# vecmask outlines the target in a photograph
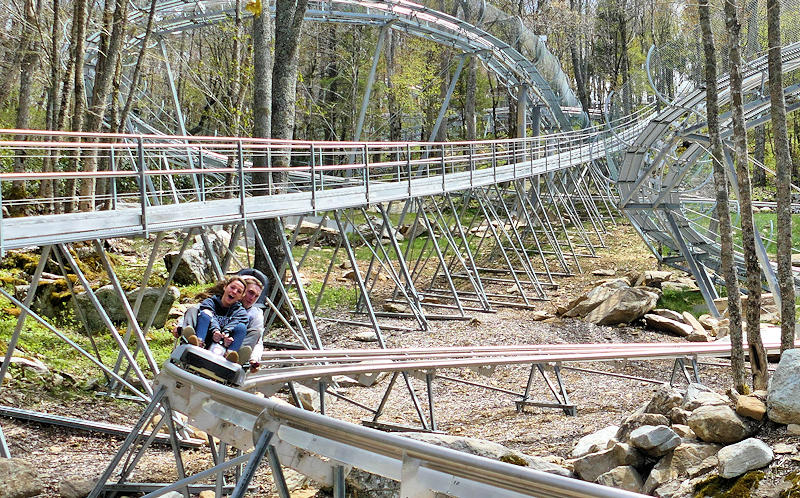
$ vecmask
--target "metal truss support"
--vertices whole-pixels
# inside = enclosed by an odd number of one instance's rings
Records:
[[[427,320],[421,307],[419,297],[405,265],[402,254],[387,216],[383,213],[385,217],[383,223],[377,229],[364,207],[360,210],[366,221],[367,227],[374,242],[375,250],[369,245],[369,241],[359,230],[357,233],[371,251],[371,258],[367,273],[364,279],[365,282],[369,280],[371,271],[375,267],[375,273],[369,290],[371,291],[377,283],[381,270],[385,269],[398,290],[404,297],[413,317],[417,322],[421,330],[427,330]],[[390,240],[390,244],[400,263],[400,275],[392,263],[391,258],[382,241],[385,231]],[[369,299],[371,295],[362,293],[359,300],[362,304],[364,299]],[[354,226],[353,220],[348,220]],[[374,262],[378,263],[377,268]]]
[[[466,277],[476,296],[482,310],[487,311],[491,309],[481,278],[460,217],[450,196],[446,196],[447,206],[451,207],[451,212],[455,219],[454,223],[455,233],[451,232],[449,223],[435,198],[431,197],[430,202],[434,208],[435,216],[434,220],[446,244],[446,250],[453,250],[453,256],[449,264],[445,262],[445,252],[441,251],[440,247],[423,202],[419,201],[419,208],[431,239],[439,261],[439,265],[431,280],[429,289],[433,289],[438,270],[442,270],[450,290],[453,294],[456,305],[463,317],[463,308],[460,301],[460,292],[454,282],[455,273],[452,268],[456,261],[463,269]],[[457,244],[455,236],[460,240]]]
[[[282,235],[281,240],[290,272],[295,283],[296,287],[307,321],[308,328],[310,329],[316,349],[323,349],[322,344],[313,314],[309,303],[292,253],[292,249],[289,245],[284,233],[283,223],[279,220],[279,224]]]
[[[136,362],[131,352],[92,289],[90,284],[75,260],[70,253],[69,249],[63,244],[59,244],[58,247],[61,254],[66,260],[85,290],[87,297],[110,332],[115,341],[139,380],[143,388],[148,395],[152,395],[152,389],[148,380]],[[140,347],[147,348],[146,341],[143,336],[137,336]]]
[[[565,414],[572,416],[576,416],[576,406],[570,402],[560,371],[560,365],[556,364],[552,365],[553,371],[556,378],[557,388],[553,384],[551,380],[546,374],[543,363],[533,363],[531,367],[525,390],[521,400],[515,401],[516,408],[517,412],[524,412],[525,406],[532,406],[546,408],[558,408],[563,410]],[[541,375],[556,401],[555,403],[539,402],[529,401],[531,389],[536,371]]]
[[[753,228],[755,247],[758,260],[768,287],[773,296],[776,306],[781,309],[781,298],[775,270],[770,261],[758,228],[754,226]],[[737,198],[741,199],[741,195],[739,189],[738,178],[735,167],[734,161],[730,154],[730,150],[726,147],[725,152],[725,162],[727,175],[731,184],[731,188],[736,190],[737,194]]]
[[[11,454],[8,446],[1,426],[0,427],[0,458],[11,458]]]
[[[289,326],[288,322],[279,310],[284,301],[291,303],[288,296],[288,291],[284,285],[280,273],[270,258],[265,258],[270,271],[274,279],[275,285],[270,296],[266,301],[268,305],[273,310],[273,315],[265,326],[265,330],[271,326],[274,317],[278,316],[290,330],[294,331],[295,335],[305,348],[312,349],[312,346],[303,328],[300,320],[293,306],[289,305],[288,308],[296,327],[296,331]],[[255,235],[256,243],[260,248],[264,254],[268,254],[266,246],[261,235],[256,226],[254,221],[250,220],[251,227]],[[280,299],[275,298],[280,292]]]
[[[93,498],[109,493],[113,494],[122,490],[140,492],[149,492],[146,497],[157,496],[172,491],[178,491],[188,498],[190,493],[194,494],[207,489],[217,489],[217,496],[222,496],[222,491],[232,489],[219,479],[224,470],[244,464],[252,454],[243,454],[224,462],[226,448],[224,443],[220,444],[219,452],[215,450],[212,442],[212,456],[216,465],[208,469],[190,476],[185,475],[178,437],[166,388],[162,387],[156,391],[140,417],[97,482],[88,497]],[[164,424],[166,425],[179,480],[173,483],[139,483],[127,481],[139,462],[155,440]],[[217,483],[213,485],[196,485],[192,483],[209,478],[217,476]],[[116,482],[109,482],[116,473]]]
[[[163,38],[159,36],[159,47],[161,51],[166,70],[168,83],[170,88],[173,103],[176,114],[176,118],[181,136],[186,137],[187,133],[185,122],[174,78],[165,43]],[[201,195],[197,175],[191,175],[194,189],[199,199]],[[194,169],[194,161],[191,153],[187,153],[186,158],[188,162],[189,168]],[[172,177],[170,176],[170,182]]]
[[[368,292],[360,272],[356,258],[346,234],[345,230],[338,211],[334,211],[333,215],[339,231],[346,252],[353,270],[356,281],[362,296],[365,296],[364,303],[379,344],[382,349],[387,347],[371,302],[366,296],[368,296]]]
[[[102,363],[97,355],[93,355],[82,348],[76,343],[60,332],[45,320],[20,301],[0,287],[0,294],[7,299],[14,305],[20,308],[25,313],[44,327],[48,329],[58,337],[92,362],[102,370],[106,375],[114,378],[121,383],[139,397],[145,400],[151,399],[148,395],[140,391],[124,379],[111,370]]]
[[[696,260],[693,252],[685,240],[672,212],[665,210],[664,214],[672,231],[672,235],[678,244],[690,270],[696,281],[703,297],[710,312],[715,318],[721,316],[713,300],[718,296],[704,268],[700,262]]]
[[[675,376],[680,372],[689,384],[694,382],[701,383],[698,364],[696,357],[692,357],[688,358],[676,358],[674,362],[670,378],[670,384],[671,386],[675,384]],[[686,363],[686,359],[690,360],[692,371],[692,376],[687,372]]]
[[[397,258],[401,273],[407,285],[407,290],[403,293],[411,296],[412,311],[415,307],[419,313],[418,318],[423,331],[428,329],[428,323],[424,311],[422,307],[420,297],[417,291],[405,260],[394,230],[393,230],[389,216],[387,211],[383,205],[379,205],[380,212],[383,220],[383,228],[388,234],[392,247]]]
[[[271,447],[269,443],[273,435],[271,431],[264,430],[259,437],[254,449],[250,454],[247,464],[232,493],[230,498],[240,498],[244,496],[251,481],[264,455],[268,452]],[[289,496],[279,463],[276,462],[277,469],[273,467],[273,476],[280,475],[280,479],[275,479],[276,484],[280,483],[283,485],[277,485],[280,498],[288,498]],[[273,459],[269,459],[271,466]],[[275,459],[277,462],[277,454]]]
[[[387,32],[390,28],[390,24],[386,23],[381,28],[373,57],[371,68],[366,83],[365,92],[363,98],[354,134],[354,141],[360,141],[362,132],[367,109],[371,95],[372,88],[374,83],[379,59],[386,38]]]

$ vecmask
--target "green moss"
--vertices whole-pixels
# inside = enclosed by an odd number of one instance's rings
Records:
[[[3,260],[2,267],[10,269],[20,269],[30,274],[33,274],[39,262],[40,256],[34,253],[18,251],[9,251]]]
[[[528,462],[523,458],[518,455],[511,453],[501,456],[499,460],[502,462],[524,467],[528,466]]]
[[[761,480],[765,477],[765,473],[761,471],[755,471],[747,473],[736,479],[724,479],[718,475],[714,475],[695,485],[695,498],[711,497],[722,498],[748,498]]]
[[[791,483],[793,485],[787,489],[780,492],[779,497],[782,498],[800,498],[800,472],[792,472],[784,477],[784,481]]]

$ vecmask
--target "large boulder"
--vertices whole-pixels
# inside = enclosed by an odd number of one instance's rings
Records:
[[[765,466],[773,460],[774,456],[772,449],[764,442],[755,438],[750,438],[737,443],[723,448],[718,452],[717,456],[719,460],[719,473],[721,477],[728,479],[741,475],[751,470],[757,469]]]
[[[179,285],[189,285],[211,283],[214,279],[213,272],[203,250],[199,249],[187,248],[182,255],[178,252],[173,252],[167,253],[164,257],[164,263],[167,271],[172,271],[172,268],[177,265],[173,279],[174,282]]]
[[[108,316],[115,325],[127,323],[127,317],[121,299],[110,284],[94,291],[95,295]],[[73,300],[73,306],[80,309],[85,317],[89,328],[91,332],[105,330],[106,326],[96,309],[92,304],[86,292],[76,294],[76,299]],[[179,296],[179,290],[175,287],[170,285],[156,313],[152,326],[156,328],[164,327],[173,303]],[[156,304],[162,290],[161,288],[148,288],[144,289],[143,299],[137,315],[137,321],[143,325],[149,318]],[[138,288],[125,293],[128,302],[132,308],[139,292]]]
[[[577,443],[571,453],[571,457],[578,458],[592,452],[608,449],[610,443],[615,440],[615,436],[620,427],[616,426],[610,426],[596,432],[583,436]]]
[[[616,437],[617,440],[623,442],[627,442],[630,434],[637,428],[647,425],[655,426],[662,425],[669,425],[669,419],[663,415],[655,413],[642,413],[638,412],[628,416],[622,424],[617,432]]]
[[[677,447],[670,453],[661,458],[652,469],[643,487],[643,493],[652,494],[657,490],[662,491],[654,493],[659,496],[677,495],[676,491],[682,481],[691,476],[693,469],[709,458],[714,456],[719,450],[719,445],[700,443],[683,443]]]
[[[726,405],[704,405],[693,411],[688,420],[688,425],[700,439],[706,442],[727,444],[739,442],[752,434],[753,428],[747,421],[738,415],[733,409]]]
[[[23,459],[15,458],[0,458],[0,496],[7,498],[25,498],[35,496],[43,492],[44,485],[35,472],[35,467]]]
[[[619,466],[630,466],[637,467],[642,465],[643,459],[641,455],[636,449],[629,445],[622,443],[617,443],[610,449],[588,454],[573,461],[573,467],[575,472],[581,479],[593,482],[601,475],[606,473]]]
[[[92,480],[84,478],[66,478],[59,483],[59,493],[62,498],[84,498],[88,496],[96,485],[96,482]]]
[[[683,400],[683,395],[680,390],[667,383],[660,385],[653,397],[644,410],[645,413],[651,413],[660,414],[668,416],[673,408],[682,406]]]
[[[692,411],[701,406],[708,405],[725,405],[728,403],[728,399],[724,396],[699,383],[691,383],[687,388],[686,394],[684,398],[683,409],[690,411]]]
[[[585,316],[610,297],[619,289],[629,288],[629,282],[627,279],[619,278],[607,281],[595,287],[569,304],[568,309],[563,315],[569,317],[580,317]]]
[[[677,447],[681,443],[681,438],[673,431],[665,425],[653,426],[646,425],[638,428],[631,433],[629,438],[631,445],[654,457],[660,457]]]
[[[643,485],[643,479],[637,470],[631,466],[619,466],[599,476],[596,481],[599,484],[632,492],[641,493]]]
[[[694,477],[698,473],[704,462],[718,453],[722,446],[717,444],[697,442],[684,442],[673,450],[671,464],[679,476],[687,476]]]
[[[784,424],[800,424],[800,381],[800,349],[791,349],[783,352],[777,368],[770,380],[767,398],[767,413],[770,420]]]
[[[585,317],[586,321],[600,325],[610,325],[622,323],[629,323],[640,318],[653,309],[659,298],[658,294],[642,288],[622,288],[617,290],[607,299],[593,310]]]
[[[650,472],[643,486],[643,493],[650,494],[657,488],[671,481],[673,481],[679,478],[678,471],[672,466],[673,454],[667,454],[657,462]]]
[[[736,407],[735,409],[738,415],[751,418],[759,421],[763,419],[767,409],[765,403],[755,396],[751,396],[739,396],[736,401]]]

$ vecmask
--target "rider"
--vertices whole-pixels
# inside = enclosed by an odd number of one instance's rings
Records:
[[[197,317],[196,330],[189,326],[183,326],[182,333],[191,345],[207,348],[213,344],[219,344],[227,350],[226,359],[233,362],[239,362],[239,351],[246,335],[249,318],[247,311],[240,302],[248,285],[240,276],[234,276],[225,282],[221,296],[211,296],[200,303]]]

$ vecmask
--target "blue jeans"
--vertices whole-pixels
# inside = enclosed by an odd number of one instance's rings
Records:
[[[205,341],[209,333],[209,328],[211,321],[211,317],[205,312],[202,311],[198,313],[197,321],[197,325],[195,329],[195,333],[199,339],[205,343],[207,349],[210,344],[212,341]],[[246,325],[239,323],[232,329],[231,336],[233,337],[233,341],[230,346],[227,347],[228,351],[238,351],[242,344],[247,332]]]

